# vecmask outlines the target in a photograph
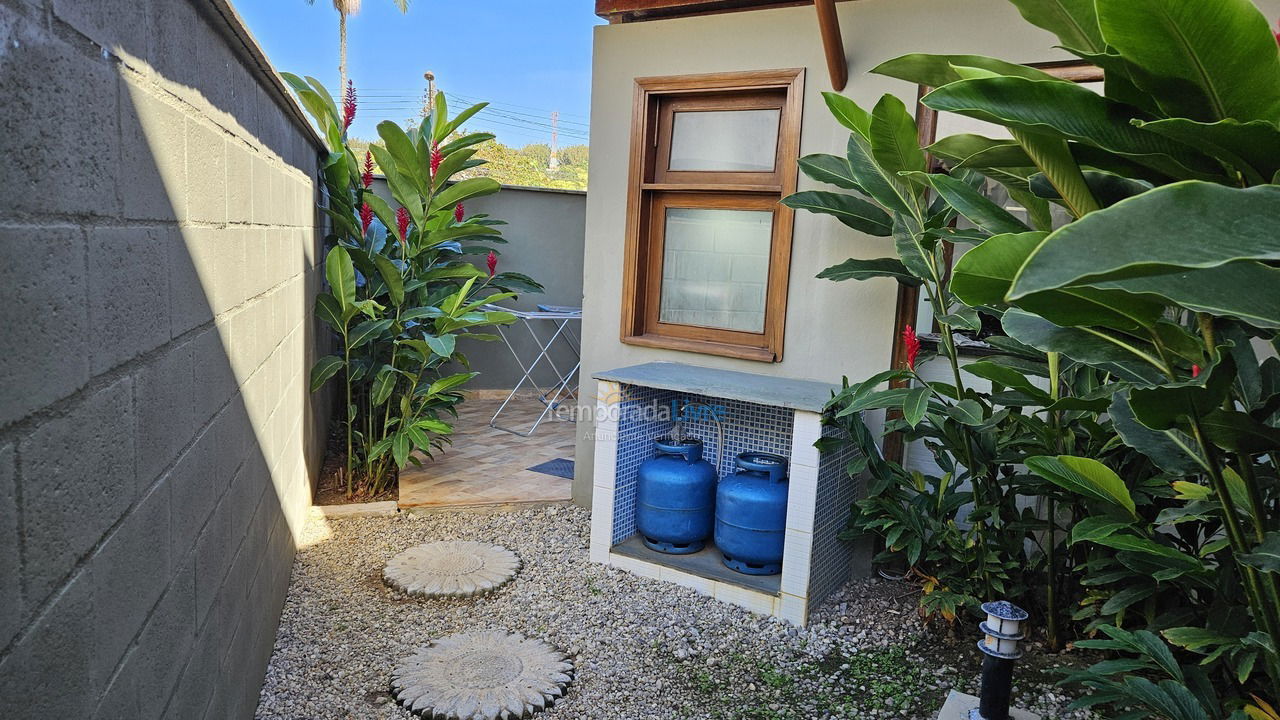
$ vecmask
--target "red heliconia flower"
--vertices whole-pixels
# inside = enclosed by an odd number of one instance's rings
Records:
[[[454,210],[454,217],[457,222],[462,222],[464,217],[464,207],[462,203],[456,203]]]
[[[1191,370],[1192,378],[1196,378],[1201,374],[1201,369],[1199,365],[1193,363]]]
[[[902,333],[902,338],[906,352],[906,362],[909,369],[914,370],[916,361],[921,345],[914,329],[911,325],[907,325]]]
[[[434,177],[443,159],[442,153],[439,151],[438,142],[433,142],[430,163],[430,170],[432,177]]]
[[[396,219],[401,238],[407,238],[407,234],[410,223],[410,216],[408,212],[405,208],[402,207],[397,210]]]
[[[352,81],[348,80],[347,87],[344,94],[343,107],[343,128],[344,132],[349,128],[353,121],[356,114],[357,104],[356,92]]]
[[[370,152],[366,151],[362,176],[360,177],[364,188],[368,189],[372,186],[374,165],[372,156]]]
[[[491,250],[488,254],[486,261],[488,269],[488,273],[491,278],[495,275],[498,262],[498,258],[495,252]]]
[[[362,235],[366,234],[374,216],[373,210],[368,203],[364,203],[360,209],[360,215]]]

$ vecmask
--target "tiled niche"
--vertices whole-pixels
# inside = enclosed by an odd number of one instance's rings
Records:
[[[591,559],[642,575],[681,584],[756,612],[804,625],[812,608],[852,576],[858,554],[854,545],[839,539],[859,488],[844,470],[856,452],[848,444],[822,455],[813,444],[824,434],[838,431],[823,425],[822,409],[833,387],[822,383],[791,380],[670,363],[651,363],[598,374],[591,546]],[[704,441],[704,459],[716,464],[721,479],[734,471],[736,455],[745,451],[764,451],[788,458],[789,487],[783,563],[780,576],[747,576],[725,568],[713,543],[696,555],[664,555],[641,545],[635,525],[637,476],[640,465],[654,456],[653,440],[671,433],[673,416],[682,415],[682,433]],[[680,414],[687,406],[699,404],[723,409],[724,451],[720,453],[717,423],[695,408]]]

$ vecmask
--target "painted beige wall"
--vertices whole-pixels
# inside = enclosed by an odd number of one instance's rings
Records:
[[[860,234],[827,217],[804,213],[796,214],[783,362],[773,364],[626,345],[619,341],[631,107],[634,77],[804,67],[806,75],[801,153],[842,152],[848,132],[830,117],[820,93],[831,88],[812,7],[797,7],[595,27],[592,99],[591,184],[587,199],[584,286],[584,343],[582,385],[584,403],[594,403],[594,372],[648,361],[665,360],[779,376],[830,381],[867,376],[887,366],[897,286],[890,280],[835,283],[814,278],[820,270],[850,257],[874,258],[893,254],[890,240]],[[868,108],[887,91],[913,103],[917,89],[905,82],[867,73],[881,61],[913,51],[989,54],[1022,63],[1067,58],[1052,46],[1057,39],[1025,23],[1007,0],[861,0],[837,5],[851,74],[844,93]],[[593,451],[591,413],[579,424],[574,499],[589,506]],[[801,177],[800,190],[819,185]]]

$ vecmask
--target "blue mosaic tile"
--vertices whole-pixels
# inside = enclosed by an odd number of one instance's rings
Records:
[[[857,499],[861,484],[859,479],[849,476],[846,465],[860,454],[845,431],[836,426],[823,425],[823,438],[837,438],[844,441],[834,449],[822,454],[819,461],[808,601],[809,610],[816,608],[821,601],[850,579],[854,548],[853,543],[839,539],[838,535],[846,528],[853,502]]]
[[[623,399],[620,405],[618,421],[613,543],[617,544],[635,534],[636,484],[639,465],[654,456],[653,440],[671,433],[673,420],[677,411],[689,404],[701,403],[715,409],[722,419],[725,446],[718,469],[721,478],[734,471],[736,454],[748,451],[770,452],[787,457],[791,451],[794,415],[790,409],[686,393],[623,384]],[[682,414],[682,435],[700,438],[704,444],[704,458],[714,463],[719,452],[717,424],[703,408],[687,408]]]

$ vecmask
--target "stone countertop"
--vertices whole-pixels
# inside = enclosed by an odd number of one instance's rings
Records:
[[[595,379],[653,388],[691,393],[811,412],[821,412],[833,393],[840,389],[839,384],[779,377],[702,367],[673,362],[651,362],[592,374]]]

